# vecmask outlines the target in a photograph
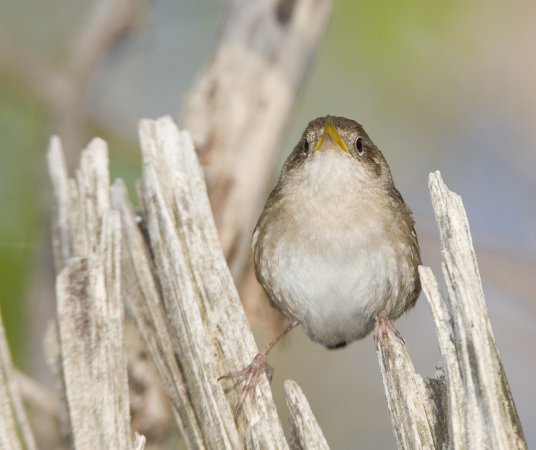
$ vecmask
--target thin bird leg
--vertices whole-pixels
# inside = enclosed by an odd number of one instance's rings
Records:
[[[244,369],[224,375],[218,378],[218,381],[225,379],[230,379],[246,377],[246,381],[239,400],[235,410],[235,418],[238,417],[246,397],[254,390],[258,383],[262,373],[266,372],[270,382],[273,374],[273,369],[267,364],[267,355],[280,340],[300,323],[293,321],[274,339],[265,346],[262,350],[258,352],[251,363]]]
[[[388,318],[386,312],[382,311],[375,317],[374,336],[374,340],[377,344],[378,338],[380,333],[384,333],[388,330],[390,331],[399,339],[405,344],[405,341],[398,330],[395,327],[392,321]]]

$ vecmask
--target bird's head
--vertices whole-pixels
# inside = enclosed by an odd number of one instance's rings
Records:
[[[286,162],[283,173],[298,175],[302,178],[306,173],[310,173],[310,178],[341,177],[354,179],[365,187],[392,187],[392,180],[389,168],[381,152],[372,141],[359,123],[350,119],[328,115],[311,121],[306,128],[300,140]]]

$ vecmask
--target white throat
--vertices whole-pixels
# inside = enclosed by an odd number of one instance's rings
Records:
[[[311,156],[310,160],[306,161],[297,177],[297,181],[313,195],[327,197],[335,196],[340,197],[341,193],[348,192],[350,185],[354,191],[357,185],[365,186],[370,182],[366,173],[362,166],[350,155],[339,150],[330,150],[320,151]]]

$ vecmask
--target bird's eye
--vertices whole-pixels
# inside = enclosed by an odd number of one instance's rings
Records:
[[[307,152],[309,151],[310,143],[309,145],[309,140],[305,137],[303,140],[303,148],[305,152]]]
[[[355,146],[357,150],[359,155],[363,154],[364,150],[363,145],[363,141],[361,137],[358,137],[355,142]]]

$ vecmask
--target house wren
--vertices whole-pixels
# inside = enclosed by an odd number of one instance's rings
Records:
[[[269,197],[255,229],[253,239],[255,273],[273,305],[291,321],[285,331],[260,352],[248,368],[229,376],[249,375],[237,409],[237,413],[247,392],[255,386],[258,375],[266,369],[266,355],[279,340],[294,327],[301,324],[309,338],[330,348],[343,346],[370,333],[377,318],[394,320],[414,305],[421,290],[417,268],[421,261],[412,215],[393,182],[390,170],[381,152],[358,123],[345,117],[319,117],[309,123],[298,143],[284,165],[279,181]]]

